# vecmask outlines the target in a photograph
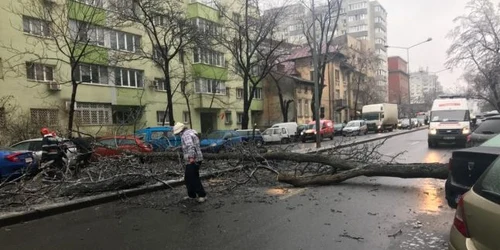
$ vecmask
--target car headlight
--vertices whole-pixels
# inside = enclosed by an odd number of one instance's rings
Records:
[[[466,127],[464,129],[463,127],[462,134],[469,134],[470,133],[470,129]]]
[[[438,132],[437,131],[436,129],[430,129],[429,132],[429,134],[434,135]]]
[[[301,132],[301,135],[304,135],[304,132]]]
[[[316,130],[315,132],[314,130],[314,134],[317,134]]]
[[[379,124],[378,128],[380,129],[381,127]]]
[[[211,145],[210,143],[210,147],[214,147],[218,145],[216,143],[212,143]]]

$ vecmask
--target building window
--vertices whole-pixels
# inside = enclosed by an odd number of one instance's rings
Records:
[[[110,47],[115,50],[121,50],[133,52],[139,51],[141,45],[140,40],[141,40],[141,36],[123,32],[119,31],[110,31]]]
[[[208,34],[215,35],[219,34],[221,30],[221,26],[220,25],[216,23],[205,19],[197,18],[194,20],[196,27],[197,25],[198,30],[202,31],[204,33]]]
[[[225,82],[213,79],[199,78],[198,77],[195,81],[195,93],[205,93],[222,95],[226,95],[226,89]]]
[[[161,78],[155,78],[154,81],[154,85],[156,90],[161,91],[166,91],[166,80]]]
[[[237,124],[242,124],[243,120],[243,114],[242,112],[238,112],[237,115]]]
[[[367,25],[360,25],[356,26],[350,27],[349,28],[348,32],[357,32],[366,31],[367,29]]]
[[[158,125],[162,125],[163,124],[163,120],[166,113],[165,111],[157,111],[156,114],[157,123]],[[169,120],[168,116],[166,117],[165,118],[165,124],[169,124],[170,123]]]
[[[340,71],[337,69],[335,69],[335,74],[334,78],[337,86],[338,85],[340,84]]]
[[[84,22],[74,20],[70,20],[69,23],[70,32],[71,38],[75,40],[80,42],[94,44],[102,46],[106,45],[105,44],[105,40],[104,29]]]
[[[362,9],[367,7],[366,2],[361,2],[363,3],[359,3],[349,4],[349,10],[353,10]]]
[[[309,101],[307,100],[305,100],[304,103],[304,115],[305,117],[309,117],[309,109],[310,109],[309,105]]]
[[[385,20],[381,17],[376,17],[375,20],[376,23],[380,23],[384,24],[385,22]]]
[[[224,54],[213,50],[197,48],[193,50],[193,59],[194,63],[201,63],[218,66],[223,67],[225,66],[225,61]]]
[[[97,103],[82,103],[76,102],[76,117],[82,125],[108,125],[112,124],[112,108],[111,104]]]
[[[26,16],[23,16],[23,31],[26,33],[34,35],[43,36],[50,36],[50,23],[47,21],[30,17]]]
[[[103,0],[75,0],[78,2],[93,6],[98,7],[103,7]]]
[[[334,99],[342,99],[340,95],[340,90],[335,90],[335,94]]]
[[[297,103],[297,115],[298,117],[302,117],[303,114],[302,109],[302,100],[298,100]]]
[[[200,3],[208,6],[213,8],[217,8],[217,6],[213,0],[191,0],[192,3]]]
[[[38,125],[54,126],[59,125],[59,121],[58,116],[59,110],[57,109],[30,109],[30,116],[31,122],[35,123]]]
[[[233,121],[232,120],[232,112],[228,111],[226,111],[225,114],[225,124],[227,125],[231,125]]]
[[[257,86],[254,90],[254,99],[262,99],[262,88],[257,88]]]
[[[185,111],[183,113],[183,123],[187,124],[190,123],[190,116],[189,112]]]
[[[54,80],[53,75],[54,67],[55,66],[36,63],[27,62],[26,65],[27,75],[27,79],[31,80],[42,81],[52,81]]]
[[[243,97],[243,89],[241,88],[236,88],[236,98],[238,99],[242,99]]]
[[[141,119],[143,111],[143,108],[139,106],[113,106],[112,109],[112,116],[113,124],[124,125],[132,124],[136,124]]]
[[[143,72],[138,70],[129,69],[121,68],[115,68],[115,85],[118,86],[129,87],[138,88],[142,88],[143,86]]]
[[[386,43],[384,39],[378,38],[376,40],[376,44],[380,44],[385,45]]]
[[[310,87],[306,86],[304,88],[304,92],[306,95],[309,91],[309,88]]]
[[[79,64],[76,68],[74,74],[75,72],[75,77],[76,81],[84,83],[107,84],[108,84],[108,71],[107,67],[97,65],[83,64]]]

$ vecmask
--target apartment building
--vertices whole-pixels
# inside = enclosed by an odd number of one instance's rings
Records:
[[[389,85],[389,102],[397,104],[408,104],[409,98],[408,99],[409,76],[407,68],[407,62],[399,56],[393,56],[388,58]]]
[[[428,96],[435,96],[443,93],[443,88],[441,84],[438,79],[438,76],[429,72],[429,71],[421,68],[418,72],[412,72],[410,75],[410,95],[412,104],[424,103],[428,101]]]
[[[10,97],[8,105],[0,106],[0,123],[5,124],[25,117],[38,126],[64,129],[68,120],[68,113],[73,86],[70,82],[72,74],[78,80],[76,95],[74,129],[93,134],[130,133],[140,127],[162,125],[166,107],[165,77],[160,69],[148,58],[137,58],[128,60],[143,51],[153,51],[151,43],[144,29],[137,25],[117,28],[110,21],[111,0],[48,0],[42,1],[20,0],[0,1],[0,22],[5,24],[0,32],[0,97]],[[172,61],[173,75],[171,85],[174,90],[173,104],[174,120],[183,122],[199,131],[205,132],[216,129],[233,129],[241,123],[243,108],[241,79],[232,74],[228,66],[233,58],[221,48],[186,51]],[[202,29],[217,27],[223,21],[219,11],[210,2],[190,0],[183,4],[187,16]],[[251,108],[251,120],[263,112],[262,89],[258,87]],[[79,51],[85,49],[85,53],[80,53],[81,62],[72,72],[67,51]],[[180,70],[183,63],[192,77],[182,81],[175,70]],[[41,11],[48,10],[61,13],[51,23]],[[76,41],[73,48],[65,46],[66,41]],[[91,41],[83,47],[79,40]],[[49,4],[51,6],[36,6],[35,4]],[[182,90],[187,90],[188,95],[183,95]]]

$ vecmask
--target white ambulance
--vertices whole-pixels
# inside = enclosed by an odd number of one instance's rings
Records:
[[[467,99],[461,96],[440,96],[439,98],[434,100],[430,115],[430,119],[428,135],[428,147],[431,148],[435,147],[439,144],[454,144],[465,147],[467,144],[467,137],[471,132],[471,118]]]

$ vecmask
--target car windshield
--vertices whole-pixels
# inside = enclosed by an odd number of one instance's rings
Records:
[[[430,120],[433,122],[452,122],[469,121],[468,112],[465,110],[443,110],[439,111],[432,111],[431,114],[432,119]]]
[[[500,147],[500,135],[498,135],[494,137],[481,144],[480,146],[489,147]]]
[[[362,116],[363,120],[371,121],[372,120],[379,120],[379,117],[380,113],[378,112],[370,112],[366,113],[363,113]]]
[[[347,123],[346,127],[359,127],[360,125],[360,123],[358,122],[350,122],[348,123]]]
[[[222,139],[226,133],[225,131],[215,131],[213,132],[209,134],[208,134],[206,138],[209,139]]]
[[[334,129],[339,129],[343,127],[343,125],[341,124],[335,124],[334,127]]]
[[[315,124],[309,124],[308,126],[307,124],[307,129],[315,129]]]
[[[500,132],[500,119],[492,119],[490,120],[486,120],[482,122],[474,132],[474,133],[483,134],[499,134]]]

